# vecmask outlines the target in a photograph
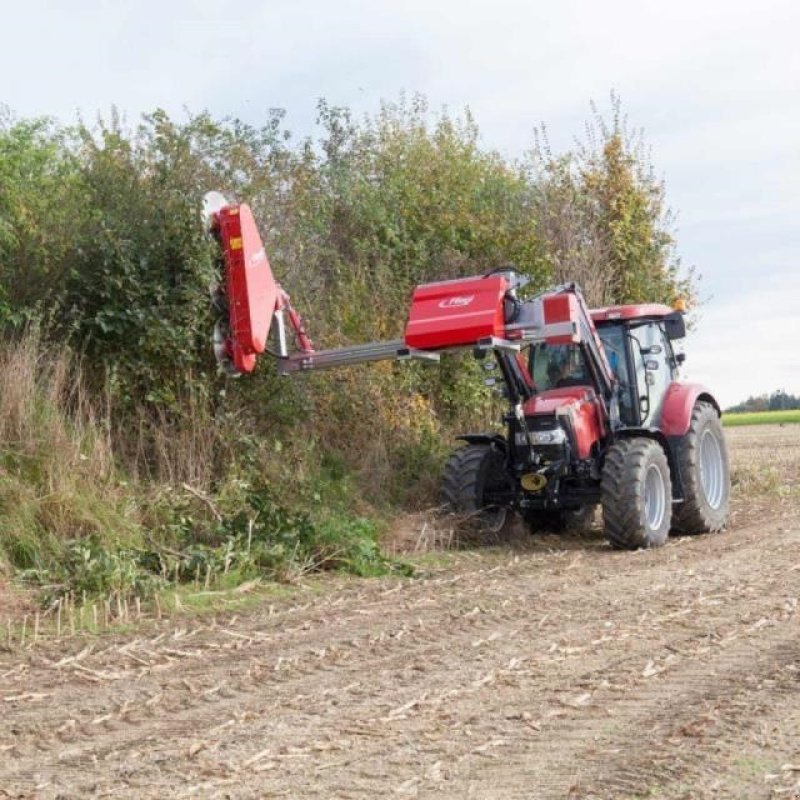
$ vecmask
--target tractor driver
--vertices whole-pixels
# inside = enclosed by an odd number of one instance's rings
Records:
[[[583,355],[579,347],[572,345],[551,347],[551,357],[547,369],[547,374],[551,388],[559,388],[591,384],[585,369]]]

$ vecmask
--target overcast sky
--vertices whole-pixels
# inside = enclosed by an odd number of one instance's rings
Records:
[[[471,108],[482,131],[484,145],[514,157],[532,145],[532,128],[545,121],[555,147],[566,148],[581,131],[592,98],[606,110],[611,89],[620,95],[632,126],[644,128],[656,167],[667,181],[669,203],[678,214],[678,243],[683,262],[699,269],[704,304],[698,329],[687,344],[686,376],[709,384],[724,405],[779,387],[800,394],[800,59],[800,2],[681,0],[479,2],[467,0],[383,2],[304,0],[231,3],[222,1],[34,2],[4,3],[0,42],[0,101],[20,115],[51,115],[71,122],[79,111],[86,119],[116,104],[134,122],[139,113],[161,107],[178,114],[185,107],[262,122],[269,107],[285,107],[288,126],[299,134],[312,133],[318,97],[362,111],[376,111],[381,98],[396,99],[401,91],[425,93],[433,107]]]

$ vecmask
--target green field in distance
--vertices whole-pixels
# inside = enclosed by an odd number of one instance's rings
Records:
[[[747,425],[768,424],[795,423],[800,423],[800,409],[789,410],[757,412],[735,413],[724,413],[722,417],[723,426],[730,427]]]

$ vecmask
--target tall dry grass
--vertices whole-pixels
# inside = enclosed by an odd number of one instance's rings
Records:
[[[82,377],[80,365],[65,348],[55,350],[44,346],[34,330],[16,341],[7,341],[0,345],[0,445],[6,456],[36,460],[40,465],[42,483],[51,493],[59,492],[71,485],[77,474],[89,477],[101,484],[108,482],[113,475],[113,456],[107,420],[89,399]]]
[[[20,568],[37,568],[55,555],[64,541],[94,534],[115,539],[137,537],[137,506],[116,468],[107,413],[88,396],[79,361],[65,348],[47,347],[34,329],[17,340],[8,340],[0,344],[0,541],[0,557]]]
[[[112,449],[117,462],[136,481],[177,486],[187,484],[206,491],[211,489],[223,468],[226,456],[230,455],[231,444],[222,433],[219,421],[215,419],[210,404],[188,392],[173,409],[141,408],[132,413],[115,413],[113,406],[108,411]]]

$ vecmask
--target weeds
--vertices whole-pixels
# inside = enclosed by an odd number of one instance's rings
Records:
[[[779,470],[774,467],[762,465],[749,464],[734,467],[731,476],[732,488],[745,495],[777,496],[782,497],[788,495],[793,491],[793,487],[784,482],[784,477]]]
[[[376,524],[366,519],[333,517],[317,522],[306,514],[293,512],[275,503],[265,486],[249,491],[243,509],[209,523],[204,519],[187,515],[182,505],[175,509],[175,516],[153,535],[144,535],[140,546],[116,546],[94,535],[64,542],[57,555],[47,559],[28,557],[35,564],[18,572],[22,579],[41,588],[45,602],[50,604],[65,596],[114,596],[147,598],[173,584],[194,583],[207,589],[230,575],[238,582],[260,577],[281,582],[292,582],[304,574],[324,570],[341,570],[363,576],[380,575],[392,571],[410,575],[411,567],[383,555],[378,544]]]
[[[278,476],[276,483],[294,488],[293,507],[277,496],[264,479],[254,484],[236,474],[218,482],[212,494],[177,480],[193,478],[208,486],[214,449],[213,434],[186,431],[178,437],[176,419],[151,421],[148,435],[163,452],[157,465],[162,481],[131,477],[124,470],[127,452],[115,453],[108,412],[99,415],[86,399],[79,365],[65,352],[46,354],[35,332],[0,351],[0,378],[7,389],[0,398],[0,569],[39,589],[46,605],[67,597],[149,598],[171,585],[193,583],[208,587],[230,577],[242,582],[256,578],[290,582],[313,570],[345,570],[362,576],[409,569],[383,556],[377,543],[377,524],[347,507],[353,493],[346,465],[332,457],[321,460],[318,470]],[[264,457],[259,442],[244,442],[239,449],[246,457],[242,474],[260,474]],[[188,407],[193,422],[210,423],[201,409]],[[283,469],[292,471],[292,459]]]

